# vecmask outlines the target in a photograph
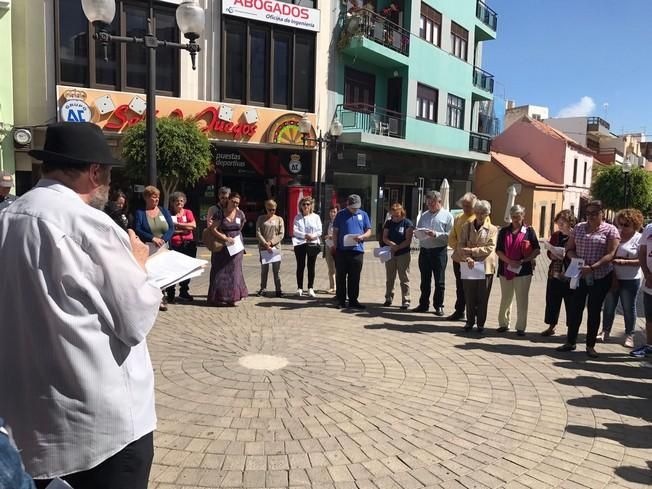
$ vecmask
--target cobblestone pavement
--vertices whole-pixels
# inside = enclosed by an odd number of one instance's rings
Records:
[[[158,426],[150,489],[303,487],[348,489],[530,487],[649,487],[652,482],[652,393],[651,368],[627,356],[617,337],[612,344],[598,345],[599,360],[588,360],[580,345],[577,352],[564,354],[553,351],[562,338],[542,338],[538,333],[544,329],[545,264],[540,264],[531,291],[527,337],[495,333],[500,287],[495,281],[486,335],[462,334],[462,323],[445,322],[431,314],[418,314],[380,306],[384,299],[384,268],[366,253],[360,299],[369,306],[364,312],[334,310],[326,293],[314,299],[290,296],[279,299],[251,297],[235,308],[205,308],[208,273],[190,285],[197,299],[193,305],[174,304],[161,315],[148,340],[156,373]],[[251,354],[277,356],[276,370],[249,369],[241,364],[241,357]],[[259,286],[258,253],[251,247],[244,261],[250,294]],[[282,275],[285,293],[295,292],[295,262],[290,250],[284,252]],[[413,305],[418,301],[418,269],[414,252],[411,272]],[[454,301],[454,282],[449,265],[446,296],[447,314]],[[324,289],[327,284],[324,260],[318,259],[317,288]],[[622,318],[618,316],[614,331],[623,332]]]

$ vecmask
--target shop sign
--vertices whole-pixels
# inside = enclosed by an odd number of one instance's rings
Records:
[[[300,155],[296,154],[292,154],[290,157],[290,161],[288,165],[288,168],[291,173],[296,174],[300,173],[302,168],[302,164],[300,160]]]
[[[319,10],[274,0],[223,0],[222,5],[222,13],[254,20],[264,22],[282,25],[289,27],[319,32],[320,12]]]
[[[91,122],[92,114],[90,107],[85,103],[86,93],[80,90],[72,89],[64,92],[63,97],[67,100],[60,106],[60,116],[62,121],[67,122]]]
[[[357,159],[356,166],[360,168],[366,168],[367,164],[366,157],[366,153],[358,153],[357,155]]]

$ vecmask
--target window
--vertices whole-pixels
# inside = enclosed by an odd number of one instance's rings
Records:
[[[551,237],[554,232],[554,221],[556,214],[556,202],[552,202],[551,205],[550,226],[549,230],[549,234]]]
[[[92,88],[144,92],[146,84],[146,52],[142,45],[110,43],[107,47],[107,61],[104,60],[104,47],[90,36],[93,31],[82,11],[81,4],[78,0],[55,0],[56,61],[57,83]],[[116,5],[116,15],[109,30],[110,34],[126,36],[142,36],[146,31],[146,22],[149,12],[147,0],[117,0]],[[157,79],[157,90],[161,95],[178,96],[180,82],[179,63],[180,52],[175,49],[161,48],[156,51]],[[179,33],[176,23],[174,6],[157,5],[154,9],[153,28],[160,39],[179,43]]]
[[[315,34],[296,32],[272,25],[225,16],[223,22],[222,73],[222,100],[229,102],[292,109],[310,112],[314,108],[315,77]]]
[[[451,21],[451,53],[455,56],[467,62],[468,31],[456,23]]]
[[[370,112],[374,110],[375,100],[375,77],[374,75],[358,71],[348,67],[345,68],[344,107],[358,111],[365,111]]]
[[[441,43],[441,31],[442,15],[438,12],[424,3],[421,3],[420,32],[419,34],[422,39],[439,47]]]
[[[543,205],[540,210],[540,214],[539,233],[539,237],[541,238],[545,237],[546,227],[547,222],[546,213],[546,207],[547,206]]]
[[[465,101],[461,98],[450,94],[448,95],[447,116],[447,125],[460,129],[464,129],[464,109]]]
[[[587,182],[588,162],[586,161],[584,162],[583,175],[583,184],[586,185],[587,183]]]
[[[576,157],[574,160],[573,173],[572,183],[577,183],[578,162],[578,160]]]
[[[436,123],[437,122],[438,92],[437,90],[424,85],[418,84],[417,89],[417,106],[416,115],[417,119],[423,120]]]

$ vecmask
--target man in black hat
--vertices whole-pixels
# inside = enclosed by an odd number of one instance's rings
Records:
[[[149,249],[130,230],[128,235],[102,211],[108,199],[111,167],[120,164],[112,155],[100,128],[90,123],[59,123],[48,126],[44,150],[29,151],[33,157],[43,160],[42,177],[37,186],[3,211],[0,220],[0,269],[13,280],[0,281],[0,306],[4,320],[0,324],[0,410],[11,428],[28,472],[36,479],[37,489],[45,487],[53,477],[61,477],[77,489],[146,488],[153,455],[152,433],[156,426],[153,371],[145,339],[156,318],[161,295],[159,288],[149,282],[144,268]]]

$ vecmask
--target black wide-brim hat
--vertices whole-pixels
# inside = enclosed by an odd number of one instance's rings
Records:
[[[45,141],[43,150],[29,150],[29,155],[44,162],[60,163],[74,165],[101,164],[99,165],[123,166],[123,163],[112,156],[111,150],[100,127],[92,123],[84,122],[64,122],[62,123],[54,123],[47,126]]]

